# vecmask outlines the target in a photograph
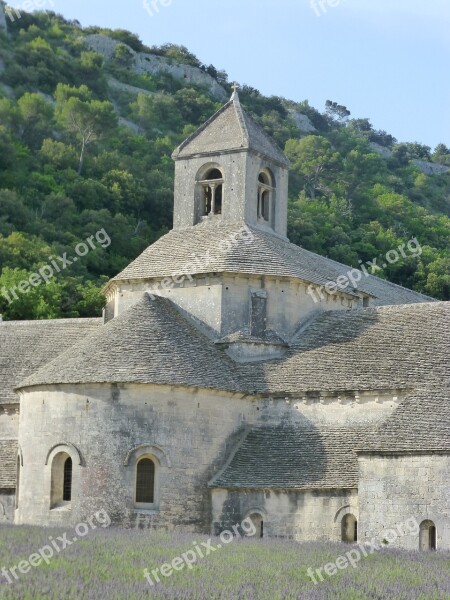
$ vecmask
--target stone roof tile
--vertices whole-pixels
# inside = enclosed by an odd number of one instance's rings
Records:
[[[434,385],[441,388],[449,383],[450,333],[450,302],[427,303],[325,312],[321,314],[292,342],[288,353],[283,359],[245,365],[240,367],[250,388],[267,393],[301,393],[314,390],[333,391],[395,389],[411,389],[426,382],[430,386]]]
[[[210,483],[210,487],[239,488],[253,489],[257,488],[286,489],[352,489],[358,487],[358,463],[354,447],[364,439],[366,432],[363,428],[316,427],[310,425],[268,426],[252,429],[238,446],[230,462],[220,474]]]
[[[150,246],[118,275],[111,281],[140,280],[170,277],[181,274],[193,274],[224,273],[264,275],[277,277],[296,278],[320,286],[336,280],[350,271],[350,267],[308,251],[272,233],[254,227],[234,225],[225,225],[214,227],[202,224],[184,230],[173,230]],[[374,296],[374,305],[415,303],[432,301],[434,299],[391,283],[374,276],[363,277],[358,289]],[[345,291],[350,294],[355,295],[354,289],[348,285]]]
[[[25,321],[12,321],[0,322],[0,404],[18,403],[18,397],[14,391],[15,386],[23,379],[76,343],[101,325],[103,319],[62,319],[60,320]]]
[[[0,489],[14,489],[16,486],[16,466],[18,447],[17,440],[0,440]]]
[[[244,385],[232,360],[211,341],[204,337],[192,323],[184,318],[169,299],[145,295],[137,304],[99,329],[22,382],[19,387],[47,384],[82,383],[150,383],[164,385],[175,385],[235,391],[243,389]]]

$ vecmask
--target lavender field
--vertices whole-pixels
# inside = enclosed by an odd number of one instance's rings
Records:
[[[450,599],[450,554],[430,553],[425,554],[401,552],[385,549],[361,560],[357,568],[349,567],[315,586],[306,573],[309,566],[315,569],[332,562],[351,548],[337,544],[301,544],[276,540],[236,540],[204,557],[190,571],[187,567],[167,578],[161,577],[161,583],[151,587],[144,577],[143,571],[146,567],[150,572],[193,548],[193,543],[206,543],[206,537],[157,533],[150,531],[141,531],[109,529],[92,531],[85,537],[59,553],[46,564],[34,567],[9,585],[4,576],[0,576],[0,598],[7,600],[138,600],[152,598],[173,600],[250,599],[265,600],[304,599],[362,600],[366,599],[437,600]],[[2,527],[0,531],[0,567],[8,570],[49,543],[49,536],[55,539],[63,532],[30,527]],[[73,539],[72,531],[67,538]]]

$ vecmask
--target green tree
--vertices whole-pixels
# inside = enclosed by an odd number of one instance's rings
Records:
[[[325,105],[327,114],[332,120],[336,120],[340,122],[344,122],[351,114],[347,107],[339,104],[330,100],[327,100]]]
[[[57,103],[56,108],[58,118],[60,122],[67,130],[75,135],[81,145],[77,173],[81,175],[83,168],[86,151],[91,144],[99,140],[117,125],[117,118],[115,114],[113,105],[107,101],[100,101],[91,99],[91,93],[85,85],[76,90],[67,86],[58,85],[56,96]]]
[[[18,100],[17,105],[21,120],[21,139],[34,148],[39,148],[44,137],[52,131],[53,119],[53,107],[51,103],[44,99],[41,94],[31,93],[26,93]]]
[[[328,193],[329,189],[328,185],[332,179],[333,175],[341,163],[341,157],[339,153],[334,151],[329,142],[324,137],[311,135],[299,140],[292,139],[287,141],[285,150],[288,157],[291,161],[293,171],[299,176],[300,184],[314,201],[317,192]]]
[[[131,66],[134,56],[132,52],[129,47],[123,44],[118,44],[115,49],[113,55],[113,59],[119,66],[127,68]]]

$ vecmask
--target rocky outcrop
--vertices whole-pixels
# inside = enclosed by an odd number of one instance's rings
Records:
[[[211,76],[207,73],[196,67],[179,63],[167,58],[152,54],[146,53],[137,53],[127,46],[133,57],[133,62],[130,68],[135,74],[143,74],[147,73],[154,76],[160,73],[167,73],[173,77],[195,85],[207,87],[211,94],[217,99],[221,101],[227,100],[228,95],[224,88]],[[93,34],[83,38],[86,44],[93,50],[102,54],[108,59],[112,59],[116,47],[121,43],[109,37],[98,34]]]
[[[435,163],[418,159],[414,159],[411,161],[424,175],[441,175],[446,173],[450,171],[450,167],[445,165]],[[388,159],[393,157],[393,151],[375,142],[371,142],[370,147],[373,151],[385,158]]]
[[[387,159],[392,158],[393,154],[392,150],[375,142],[370,142],[369,146],[372,151]]]
[[[293,109],[290,109],[289,112],[299,130],[305,133],[312,133],[317,131],[308,116],[297,111]]]
[[[123,91],[138,95],[139,94],[147,95],[151,96],[156,94],[148,90],[127,84],[119,81],[112,77],[108,77],[108,84],[110,88],[116,89],[120,91]]]
[[[450,171],[450,167],[445,165],[429,162],[417,159],[415,159],[411,162],[418,167],[421,172],[427,175],[441,175],[446,173]]]

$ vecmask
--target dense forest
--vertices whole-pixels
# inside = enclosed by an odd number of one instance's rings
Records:
[[[0,311],[5,319],[36,319],[97,316],[101,313],[103,284],[171,228],[174,166],[170,156],[174,148],[222,105],[207,89],[162,73],[154,75],[138,74],[129,68],[133,52],[145,52],[199,68],[232,93],[227,74],[202,63],[185,48],[171,44],[148,48],[130,31],[86,28],[52,13],[22,13],[19,19],[8,20],[8,32],[0,30],[0,290],[10,290],[59,257],[73,256],[75,247],[100,231],[106,232],[112,243],[100,245],[50,279],[47,285],[30,286],[24,293],[0,297]],[[265,97],[255,89],[242,84],[240,96],[244,106],[285,151],[291,161],[289,231],[292,242],[353,267],[385,254],[415,236],[424,250],[419,258],[404,256],[377,275],[443,300],[450,298],[449,216],[450,172],[426,175],[415,160],[450,166],[450,149],[442,143],[435,150],[417,143],[400,143],[385,131],[376,131],[368,119],[353,119],[347,107],[329,100],[321,112],[305,101],[295,102],[278,97]],[[83,38],[93,34],[102,34],[120,42],[110,58],[91,50]],[[314,127],[305,132],[300,129],[295,115],[305,115]],[[111,85],[111,79],[126,86]]]

